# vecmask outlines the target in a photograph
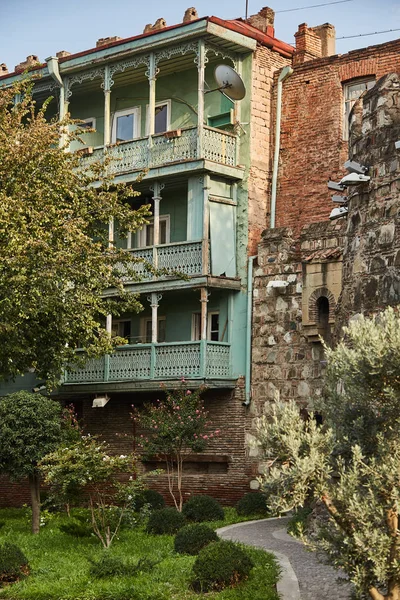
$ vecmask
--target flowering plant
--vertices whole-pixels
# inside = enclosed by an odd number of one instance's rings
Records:
[[[162,386],[165,392],[165,399],[157,400],[155,404],[146,404],[140,410],[134,409],[132,416],[144,431],[139,437],[138,448],[146,460],[158,455],[165,463],[169,490],[177,510],[181,511],[183,503],[182,488],[183,464],[186,455],[190,452],[202,452],[211,438],[219,434],[219,430],[211,431],[211,424],[208,420],[208,413],[205,409],[201,399],[205,389],[201,388],[195,391],[188,390],[185,379],[182,379],[182,384],[178,389],[171,391]]]

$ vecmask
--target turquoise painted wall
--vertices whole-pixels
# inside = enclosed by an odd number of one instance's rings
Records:
[[[194,64],[192,69],[164,77],[161,70],[156,83],[156,102],[171,100],[171,121],[170,126],[172,130],[197,125],[197,112],[198,94],[197,69]],[[96,118],[96,133],[86,134],[82,137],[85,144],[95,147],[103,145],[104,135],[104,95],[100,87],[99,79],[99,89],[87,95],[80,93],[79,84],[73,85],[69,108],[72,119],[79,119]],[[140,107],[141,121],[139,137],[145,137],[147,133],[147,108],[149,100],[149,86],[147,80],[123,87],[113,86],[111,92],[111,113],[134,107]],[[214,92],[205,95],[205,120],[207,124],[207,118],[226,112],[233,107],[233,103],[219,92]],[[214,64],[206,67],[206,81],[209,89],[216,88],[214,77]],[[83,146],[75,141],[71,146],[71,151]],[[113,113],[111,119],[111,129],[113,122]]]

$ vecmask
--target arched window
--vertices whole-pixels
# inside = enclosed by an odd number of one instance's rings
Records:
[[[329,301],[326,296],[321,296],[316,300],[317,318],[317,323],[319,335],[326,341],[328,341],[330,337],[330,333],[329,316],[330,310]]]

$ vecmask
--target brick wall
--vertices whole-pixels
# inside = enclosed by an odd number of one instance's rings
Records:
[[[184,481],[184,497],[202,493],[211,495],[225,504],[233,504],[249,490],[249,483],[254,473],[245,447],[246,409],[242,404],[244,400],[243,380],[239,380],[237,387],[233,390],[208,390],[205,395],[205,406],[209,413],[213,428],[222,430],[220,435],[212,440],[197,461],[195,454],[191,460],[189,471]],[[103,409],[92,409],[92,398],[85,397],[77,398],[76,402],[81,404],[82,414],[85,432],[93,435],[97,435],[111,445],[111,451],[116,454],[126,454],[134,450],[135,446],[133,439],[133,425],[130,416],[133,403],[137,406],[144,401],[148,402],[156,399],[160,394],[110,394],[111,399]],[[0,507],[13,506],[20,506],[25,503],[30,503],[29,491],[27,483],[13,484],[6,478],[0,478]],[[163,494],[167,502],[172,503],[168,493],[167,481],[165,475],[149,478],[149,485]],[[161,463],[155,466],[162,468]],[[141,433],[137,430],[136,437]]]
[[[343,164],[348,157],[347,142],[343,140],[343,105],[342,84],[356,77],[374,76],[378,79],[386,74],[400,69],[400,40],[391,42],[340,55],[312,60],[294,67],[294,74],[283,83],[283,96],[280,162],[278,184],[276,223],[278,227],[291,227],[296,238],[305,224],[318,222],[328,218],[332,205],[326,183],[329,177],[337,181],[344,175]]]
[[[262,46],[258,46],[254,56],[253,64],[251,98],[251,127],[250,156],[251,164],[248,183],[248,220],[249,236],[248,249],[249,255],[254,255],[263,230],[266,226],[271,177],[271,143],[273,134],[272,95],[274,73],[290,63],[289,59],[283,58],[280,54]]]

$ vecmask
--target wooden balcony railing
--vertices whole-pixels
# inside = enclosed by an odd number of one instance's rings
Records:
[[[179,136],[171,137],[164,134],[159,134],[152,137],[151,146],[148,137],[119,143],[109,147],[108,152],[110,156],[116,159],[109,165],[109,172],[116,175],[128,172],[160,167],[173,163],[177,163],[191,160],[204,159],[225,165],[232,166],[236,165],[237,136],[215,128],[203,127],[202,144],[198,144],[198,131],[197,127],[181,129]],[[85,165],[89,165],[93,162],[101,160],[104,152],[103,148],[96,148],[92,154],[81,158]],[[198,147],[202,148],[201,157]]]
[[[159,380],[187,378],[228,378],[232,377],[230,363],[230,344],[222,342],[203,341],[129,345],[119,347],[115,353],[96,359],[92,358],[87,361],[84,367],[71,368],[65,372],[64,385],[116,382],[126,382],[140,380]]]

